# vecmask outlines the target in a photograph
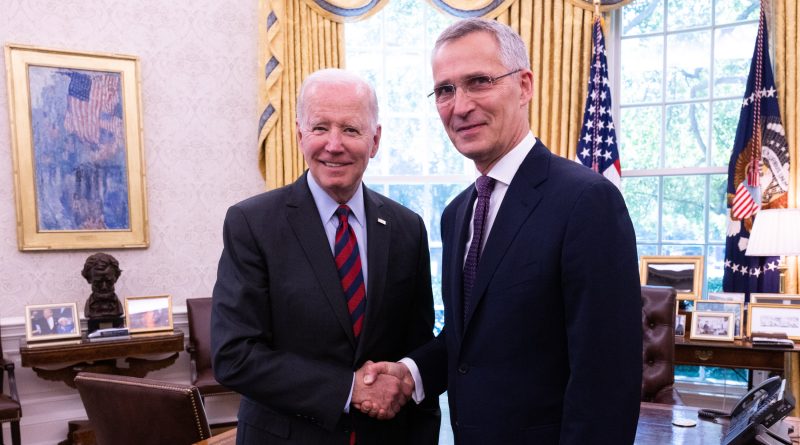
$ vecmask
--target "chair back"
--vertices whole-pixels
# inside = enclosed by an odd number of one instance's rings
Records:
[[[641,289],[642,305],[643,353],[643,371],[641,401],[681,405],[682,401],[674,386],[674,326],[676,315],[676,291],[673,287],[642,285]]]
[[[133,377],[82,372],[75,377],[75,383],[95,434],[98,445],[189,445],[210,437],[210,430],[203,404],[198,389],[194,386]]]
[[[191,298],[186,300],[189,332],[189,337],[187,350],[190,354],[192,363],[192,384],[197,386],[203,396],[225,393],[231,393],[232,391],[218,383],[213,374],[211,354],[210,323],[212,304],[212,298]]]

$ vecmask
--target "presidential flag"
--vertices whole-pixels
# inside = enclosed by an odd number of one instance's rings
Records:
[[[749,302],[749,294],[753,292],[779,292],[779,257],[749,257],[745,255],[752,225],[760,209],[787,207],[789,178],[789,152],[780,114],[768,50],[768,36],[764,11],[762,7],[755,48],[728,170],[727,197],[729,212],[723,282],[723,290],[727,292],[745,292]]]
[[[581,136],[578,142],[577,153],[577,161],[606,177],[619,188],[621,180],[621,167],[614,126],[611,111],[611,95],[609,85],[607,60],[600,16],[594,19],[593,30],[593,55]]]

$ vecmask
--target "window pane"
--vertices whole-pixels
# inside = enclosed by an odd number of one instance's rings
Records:
[[[726,195],[727,183],[727,175],[724,174],[720,175],[709,175],[709,193],[708,242],[714,242],[725,243],[726,239],[727,215],[727,199]]]
[[[442,212],[448,203],[467,187],[468,183],[443,184],[430,185],[431,193],[431,218],[425,222],[429,231],[429,240],[441,242],[441,232],[440,221]]]
[[[708,134],[708,111],[706,103],[694,103],[681,105],[667,106],[666,112],[665,168],[702,166],[706,164],[706,154]]]
[[[620,156],[623,169],[652,169],[660,167],[662,107],[658,106],[649,106],[647,107],[629,107],[621,108],[620,130],[619,135],[625,135],[620,140]]]
[[[680,100],[702,98],[709,97],[710,41],[711,31],[693,32],[681,33],[667,36],[667,99],[672,100]]]
[[[409,29],[419,30],[423,29],[424,17],[423,10],[426,9],[420,2],[413,0],[392,0],[392,2],[397,3],[392,10],[392,14],[384,19],[383,25],[386,39],[385,41],[388,48],[395,47],[405,48],[406,47],[422,47],[424,34],[419,32],[409,32]],[[392,17],[401,16],[403,20],[393,20]]]
[[[705,293],[710,292],[723,292],[722,283],[723,280],[725,245],[709,245],[706,260],[706,274],[707,276]]]
[[[622,10],[622,36],[642,34],[661,31],[663,30],[663,21],[664,6],[662,0],[640,0],[627,5]]]
[[[662,96],[663,39],[660,35],[655,37],[625,39],[621,41],[622,48],[621,53],[621,87],[620,96],[621,104],[646,103],[660,100]]]
[[[715,166],[727,166],[730,160],[740,113],[742,100],[740,99],[733,99],[729,100],[719,101],[713,103],[713,132],[712,157],[711,163]]]
[[[630,178],[622,177],[622,189],[624,198],[634,225],[637,242],[657,242],[658,226],[658,198],[659,182],[657,177],[632,177]]]
[[[661,250],[661,255],[674,256],[695,256],[704,254],[704,247],[700,245],[675,245],[663,244]]]
[[[643,244],[641,245],[637,245],[637,253],[639,257],[643,256],[647,256],[658,255],[658,246],[651,244]]]
[[[719,97],[728,96],[743,97],[753,51],[757,34],[757,23],[751,23],[732,27],[723,28],[715,30],[714,67],[714,96]],[[743,48],[750,48],[749,52]]]
[[[427,125],[426,138],[421,144],[428,152],[429,159],[428,164],[430,173],[447,175],[452,174],[461,174],[470,173],[475,170],[474,165],[466,158],[459,153],[452,144],[444,129],[440,119],[436,116],[425,120]]]
[[[427,146],[423,137],[422,123],[420,119],[396,118],[382,119],[385,123],[382,127],[382,136],[379,151],[389,158],[389,175],[419,175],[424,173],[423,166],[425,159],[425,150]]]
[[[701,26],[707,26],[711,25],[711,18],[712,4],[711,0],[695,0],[687,2],[674,1],[668,1],[668,10],[667,14],[668,30],[671,31]]]
[[[672,241],[685,241],[699,243],[705,243],[704,217],[705,197],[705,176],[672,176],[663,178],[664,194],[663,198],[662,225],[662,239]],[[703,248],[695,255],[704,255]]]
[[[716,10],[716,24],[721,25],[727,23],[738,22],[748,20],[757,20],[759,16],[760,0],[718,0],[715,6]]]
[[[423,64],[422,54],[401,54],[395,53],[390,57],[386,57],[384,61],[386,66],[386,89],[384,93],[388,99],[387,104],[387,111],[416,113],[426,105],[427,99],[423,91],[419,89],[418,85],[423,85],[425,77],[422,71],[418,67]]]

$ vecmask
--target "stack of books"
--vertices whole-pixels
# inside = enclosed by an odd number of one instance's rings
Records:
[[[768,346],[779,347],[794,348],[794,341],[786,337],[786,334],[768,333],[763,333],[753,332],[751,339],[753,346]]]

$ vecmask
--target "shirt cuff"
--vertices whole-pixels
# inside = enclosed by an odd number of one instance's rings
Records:
[[[353,375],[353,379],[351,383],[351,388],[344,409],[343,413],[349,413],[350,409],[350,404],[352,399],[354,386],[355,382],[355,372]]]
[[[415,403],[419,404],[424,400],[425,394],[420,373],[418,367],[412,358],[405,357],[401,359],[400,358],[399,363],[406,365],[409,370],[414,381],[414,390],[412,394],[412,399]]]

